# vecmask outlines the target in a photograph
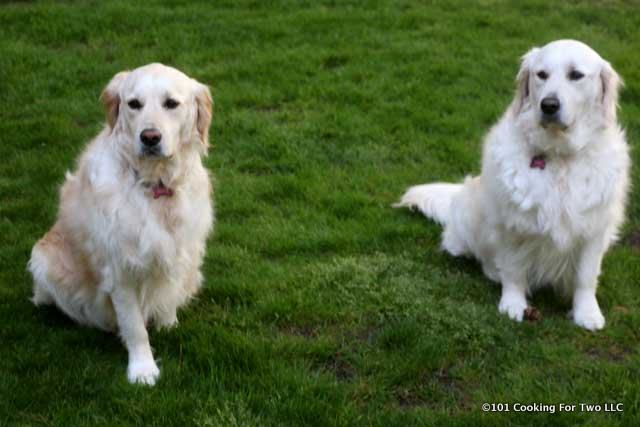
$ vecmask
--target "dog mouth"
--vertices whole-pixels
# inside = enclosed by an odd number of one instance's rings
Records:
[[[142,146],[138,156],[142,159],[155,160],[162,160],[171,159],[174,155],[165,153],[161,147],[157,146],[148,147],[146,146]]]
[[[540,122],[540,126],[546,130],[555,131],[559,131],[564,132],[569,129],[570,125],[562,121],[558,117],[552,116],[554,117],[550,117],[542,115]]]

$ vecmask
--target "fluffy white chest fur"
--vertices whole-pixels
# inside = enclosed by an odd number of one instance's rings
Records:
[[[112,150],[96,146],[95,152],[88,151],[86,164],[72,180],[84,180],[93,190],[85,193],[86,202],[101,208],[90,212],[96,216],[95,220],[103,222],[105,227],[94,231],[101,234],[95,239],[100,242],[113,242],[113,256],[118,256],[131,272],[153,269],[157,266],[169,265],[184,251],[191,247],[194,240],[200,240],[210,231],[213,215],[210,194],[211,190],[208,175],[197,156],[181,160],[185,165],[182,177],[172,179],[175,188],[170,196],[162,196],[154,198],[151,184],[142,180],[139,171],[115,159]]]
[[[532,167],[532,159],[540,153],[539,145],[529,139],[550,136],[523,132],[518,123],[506,117],[488,135],[484,151],[483,168],[478,184],[482,189],[475,197],[484,196],[474,208],[479,218],[476,233],[484,235],[479,240],[463,236],[467,253],[490,253],[481,257],[487,271],[496,271],[499,261],[492,255],[499,251],[495,244],[508,245],[510,253],[505,262],[519,262],[526,271],[529,285],[552,284],[562,287],[565,292],[570,293],[574,280],[580,253],[586,244],[595,239],[603,239],[606,246],[615,240],[617,229],[623,219],[629,161],[624,135],[617,127],[574,136],[591,138],[579,152],[567,153],[562,150],[548,150],[542,159],[542,166]],[[565,135],[559,134],[555,143],[560,147],[572,146]],[[454,199],[452,210],[465,201]],[[445,240],[445,249],[449,243],[456,249],[456,244]],[[500,281],[496,274],[490,274],[493,279]]]

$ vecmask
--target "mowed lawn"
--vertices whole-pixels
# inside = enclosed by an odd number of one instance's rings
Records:
[[[531,47],[562,37],[584,40],[610,61],[627,82],[621,97],[621,119],[633,148],[638,144],[640,125],[640,3],[636,1],[333,1],[279,2],[235,0],[197,3],[148,1],[4,2],[0,7],[0,425],[158,425],[253,426],[568,425],[640,425],[640,233],[640,176],[635,166],[627,220],[620,243],[606,255],[598,296],[608,325],[596,335],[575,327],[566,315],[571,305],[544,289],[531,299],[542,315],[539,322],[518,324],[497,313],[500,288],[490,283],[473,260],[455,259],[439,251],[440,227],[415,214],[390,208],[408,185],[437,180],[458,180],[478,171],[482,137],[511,101],[520,56]],[[163,374],[155,388],[132,386],[126,380],[127,353],[117,336],[75,325],[54,308],[35,308],[28,300],[33,282],[25,269],[32,245],[55,221],[58,186],[87,141],[98,132],[105,118],[97,97],[114,73],[156,61],[171,65],[211,86],[215,104],[211,151],[206,163],[215,177],[216,226],[204,263],[205,285],[197,300],[179,313],[179,327],[150,335]],[[514,410],[513,403],[624,404],[624,412],[521,413]],[[482,413],[484,402],[512,404],[510,413]],[[632,157],[640,165],[639,150]]]

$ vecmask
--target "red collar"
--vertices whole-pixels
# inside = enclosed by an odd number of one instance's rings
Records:
[[[533,156],[531,160],[530,167],[534,169],[537,168],[541,170],[544,170],[546,166],[546,156],[543,154],[539,155],[537,155]]]
[[[174,192],[172,189],[165,186],[162,181],[159,181],[158,183],[153,186],[152,185],[153,197],[155,199],[157,199],[163,196],[165,196],[169,197],[173,196]]]

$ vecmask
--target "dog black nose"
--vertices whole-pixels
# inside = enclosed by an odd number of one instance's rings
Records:
[[[555,97],[545,97],[541,102],[541,109],[545,115],[552,115],[556,113],[560,108],[560,104],[559,100]]]
[[[157,145],[161,140],[162,136],[160,132],[156,129],[146,129],[141,132],[140,137],[141,142],[146,146],[151,147]]]

